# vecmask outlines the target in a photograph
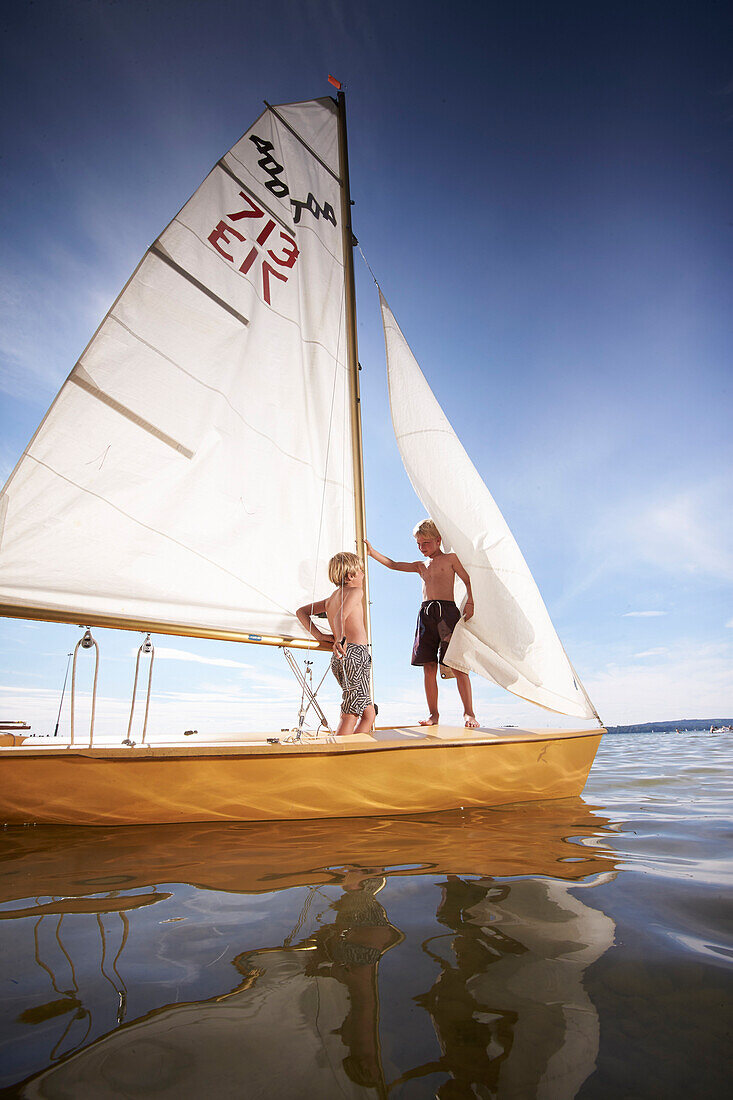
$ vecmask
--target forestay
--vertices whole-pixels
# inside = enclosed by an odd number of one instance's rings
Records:
[[[337,107],[329,98],[268,109],[217,165],[148,251],[69,376],[4,489],[0,502],[4,519],[0,547],[0,601],[10,613],[75,613],[75,621],[158,622],[208,630],[306,637],[293,611],[327,586],[326,561],[335,551],[355,545],[354,502],[344,306]]]
[[[504,519],[437,402],[381,292],[380,297],[385,336],[392,421],[402,460],[413,486],[428,514],[434,519],[446,545],[456,553],[470,574],[476,614],[468,621],[461,620],[455,630],[446,654],[446,664],[463,671],[478,673],[520,697],[553,711],[581,718],[596,718],[596,713],[559,640],[533,578]]]

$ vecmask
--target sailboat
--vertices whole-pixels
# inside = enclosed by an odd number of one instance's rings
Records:
[[[71,372],[0,494],[0,615],[85,625],[83,648],[98,649],[90,629],[99,626],[311,650],[319,647],[298,623],[294,610],[328,592],[327,561],[339,549],[362,551],[366,530],[345,94],[266,108],[254,124],[222,158],[145,254]],[[571,730],[469,730],[446,726],[379,729],[370,735],[286,743],[279,733],[245,741],[232,737],[158,744],[121,736],[119,745],[93,743],[94,706],[86,744],[73,731],[70,744],[36,743],[7,732],[0,743],[0,820],[10,823],[122,824],[341,817],[421,812],[579,795],[585,783],[604,728],[553,627],[538,590],[507,525],[444,415],[381,293],[392,420],[402,460],[417,494],[472,578],[476,614],[454,630],[446,664],[481,675],[539,706],[599,725]]]

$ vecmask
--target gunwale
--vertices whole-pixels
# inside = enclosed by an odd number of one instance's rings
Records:
[[[1,747],[0,819],[7,824],[146,825],[182,822],[299,820],[412,814],[481,806],[496,806],[580,795],[601,739],[602,731],[548,731],[532,736],[528,731],[508,737],[466,736],[459,742],[450,728],[445,738],[435,734],[384,742],[355,739],[351,744],[299,745],[205,745],[58,747]]]
[[[606,732],[604,728],[595,727],[589,730],[554,730],[524,729],[508,734],[505,730],[484,728],[474,731],[444,726],[422,727],[398,726],[376,731],[377,736],[363,735],[339,738],[334,741],[304,741],[296,743],[268,743],[264,734],[261,739],[255,734],[245,740],[235,737],[230,740],[137,744],[132,746],[104,743],[95,745],[71,744],[28,743],[29,738],[17,739],[22,743],[0,745],[0,760],[7,753],[16,756],[65,756],[75,755],[93,758],[128,759],[151,759],[218,756],[272,756],[300,754],[320,755],[372,753],[419,748],[457,747],[488,745],[535,743],[597,736]]]

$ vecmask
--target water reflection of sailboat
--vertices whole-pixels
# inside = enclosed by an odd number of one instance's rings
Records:
[[[52,991],[51,999],[36,1004],[19,1013],[18,1023],[35,1027],[46,1025],[53,1020],[62,1021],[61,1029],[49,1051],[49,1060],[53,1063],[83,1047],[93,1032],[95,1018],[101,1009],[109,1020],[109,988],[112,992],[116,1025],[120,1025],[126,1017],[127,985],[118,967],[129,936],[129,912],[169,898],[170,893],[155,891],[122,897],[117,890],[100,897],[62,898],[44,902],[36,898],[36,904],[0,910],[0,920],[7,921],[33,917],[33,941],[35,963],[48,977]],[[107,994],[100,999],[98,991],[88,989],[80,982],[72,948],[62,937],[63,921],[81,915],[94,916],[99,936],[99,978],[108,985]],[[119,929],[106,927],[103,917],[119,917]],[[87,961],[94,948],[87,939],[85,954]]]
[[[300,1100],[306,1091],[323,1100],[387,1095],[379,1049],[378,962],[383,954],[402,940],[402,933],[391,924],[376,897],[386,878],[352,873],[349,887],[333,905],[337,917],[300,944],[247,951],[232,960],[242,979],[232,992],[203,1001],[167,1006],[117,1030],[34,1079],[21,1094],[30,1097],[93,1095],[101,1100],[139,1092],[143,1086],[162,1098],[216,1096],[277,1096],[286,1100]]]
[[[3,836],[6,862],[0,874],[0,902],[39,896],[81,897],[114,887],[131,890],[162,882],[187,882],[206,889],[249,893],[340,881],[340,873],[329,870],[351,865],[388,868],[387,875],[452,873],[491,874],[495,876],[549,875],[577,881],[609,867],[607,850],[570,844],[568,837],[594,837],[608,822],[578,797],[505,809],[477,809],[419,816],[347,819],[337,822],[318,820],[293,822],[196,824],[138,827],[5,829]]]
[[[494,812],[344,823],[339,836],[319,821],[287,838],[276,825],[268,843],[268,827],[213,827],[209,846],[202,827],[165,829],[169,843],[150,843],[161,830],[123,830],[121,853],[105,851],[103,830],[94,830],[68,854],[57,846],[60,867],[53,869],[51,838],[19,836],[13,875],[0,876],[7,905],[10,880],[67,897],[75,905],[109,879],[112,862],[131,891],[151,882],[198,882],[203,889],[278,897],[293,887],[309,887],[302,916],[280,946],[247,942],[247,924],[236,924],[232,953],[219,964],[216,995],[172,1004],[167,995],[153,1008],[26,1081],[23,1096],[118,1096],[146,1085],[162,1097],[205,1095],[352,1096],[399,1095],[403,1084],[427,1071],[436,1090],[448,1081],[499,1082],[501,1096],[513,1081],[541,1084],[564,1064],[565,1080],[583,1080],[592,1067],[597,1041],[597,1018],[583,990],[583,969],[611,943],[612,922],[568,891],[595,882],[612,872],[615,864],[598,837],[607,823],[575,799],[521,814]],[[418,975],[405,968],[397,913],[402,880],[421,901],[418,942],[423,941],[437,977],[426,993],[424,965]],[[429,1063],[404,1064],[399,1035],[391,1034],[385,1067],[380,1042],[380,1001],[424,1033],[440,1047]],[[158,946],[146,966],[160,975],[164,959]],[[152,912],[149,906],[129,911],[131,924]],[[391,948],[390,965],[379,973],[380,961]],[[587,847],[570,843],[567,837],[589,838]],[[538,1048],[531,1059],[523,1049],[529,1040]],[[266,855],[258,862],[255,839]]]
[[[584,971],[613,944],[615,924],[609,917],[574,896],[566,883],[548,879],[525,879],[502,885],[488,879],[470,882],[452,875],[444,884],[438,919],[451,930],[449,951],[445,937],[436,937],[423,948],[438,963],[441,973],[430,990],[416,999],[431,1015],[442,1052],[437,1059],[403,1073],[402,1081],[444,1073],[446,1080],[435,1096],[454,1096],[453,1086],[460,1087],[460,1095],[474,1095],[473,1086],[484,1086],[492,1096],[541,1098],[572,1097],[594,1069],[599,1039],[598,1016],[583,986]]]
[[[375,1090],[380,1097],[387,1094],[379,1034],[379,964],[383,956],[403,940],[405,936],[389,919],[377,897],[387,879],[377,873],[354,870],[347,871],[343,881],[344,893],[330,905],[337,915],[334,921],[321,927],[296,950],[305,952],[303,976],[316,980],[321,991],[327,991],[331,1005],[337,998],[343,1004],[343,988],[347,993],[344,1018],[330,1033],[341,1039],[340,1066],[349,1081],[360,1089]],[[254,982],[269,986],[269,995],[277,994],[278,982],[269,981],[273,958],[282,963],[294,948],[286,946],[279,949],[250,952],[235,960],[244,972],[252,974]]]

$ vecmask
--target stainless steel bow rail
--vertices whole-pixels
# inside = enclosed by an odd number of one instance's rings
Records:
[[[73,657],[71,687],[70,740],[73,746],[75,735],[75,694],[77,659],[79,649],[95,649],[95,666],[93,686],[89,735],[89,745],[92,747],[94,727],[99,666],[99,648],[88,626],[74,650]]]
[[[328,672],[328,666],[315,690],[313,686],[313,661],[305,659],[302,671],[289,648],[282,646],[282,651],[301,689],[301,695],[297,726],[283,732],[289,736],[282,738],[283,743],[299,743],[305,739],[316,740],[323,729],[331,740],[336,736],[316,697]],[[94,679],[93,683],[89,732],[89,746],[93,746],[93,741],[100,656],[99,647],[90,630],[87,626],[73,653],[70,712],[71,744],[75,744],[76,692],[76,677],[78,653],[80,649],[95,649]],[[152,680],[155,651],[150,632],[147,633],[137,652],[127,735],[122,744],[132,747],[137,743],[132,740],[132,733],[141,661],[144,655],[150,657],[141,742],[145,745],[152,689]],[[319,721],[315,731],[305,729],[306,718],[312,707]]]
[[[150,633],[148,633],[138,650],[136,661],[134,680],[127,737],[122,743],[131,747],[135,744],[131,738],[133,719],[135,706],[140,663],[143,654],[150,655],[148,682],[141,744],[145,743],[151,695],[153,665],[155,652]]]
[[[86,627],[83,635],[74,649],[71,682],[70,727],[71,732],[70,743],[75,744],[76,675],[78,652],[80,648],[85,650],[94,648],[95,652],[94,678],[92,692],[90,724],[89,729],[89,746],[93,746],[93,741],[100,656],[99,646],[91,633],[90,627]],[[148,633],[138,649],[127,734],[122,744],[132,747],[136,744],[131,738],[141,660],[143,655],[150,655],[150,659],[141,744],[145,744],[151,698],[153,666],[155,652],[150,633]],[[54,736],[58,733],[58,719]],[[63,705],[63,691],[61,703]]]

